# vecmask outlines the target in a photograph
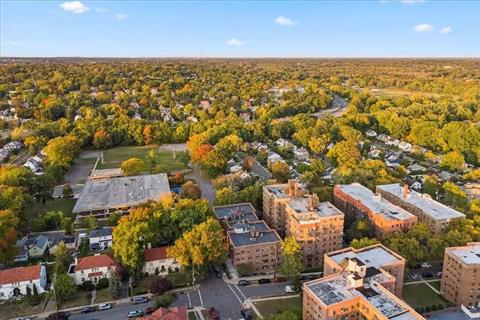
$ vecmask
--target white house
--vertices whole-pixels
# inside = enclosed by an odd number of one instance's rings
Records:
[[[153,276],[155,274],[160,275],[165,275],[171,272],[179,270],[180,266],[176,260],[172,258],[167,258],[167,251],[168,247],[159,247],[155,248],[151,248],[145,249],[144,254],[144,265],[143,272]]]
[[[403,141],[402,141],[398,144],[398,148],[404,151],[405,152],[412,152],[413,146],[413,145],[407,142]]]
[[[369,137],[377,137],[377,133],[373,130],[367,130],[366,132],[366,136]]]
[[[6,300],[16,296],[27,295],[27,287],[30,287],[32,295],[33,293],[33,286],[35,286],[38,293],[40,294],[45,292],[47,285],[47,275],[45,266],[41,265],[34,265],[34,266],[11,268],[13,269],[0,270],[0,300]]]
[[[287,140],[282,138],[280,138],[276,140],[275,143],[278,147],[287,148],[292,148],[293,146],[293,144]]]
[[[110,228],[98,228],[100,229],[91,230],[89,233],[89,242],[90,248],[92,251],[99,250],[103,250],[107,248],[112,247],[112,229]]]
[[[278,161],[283,161],[283,158],[278,154],[274,152],[270,152],[268,156],[268,164],[270,165]]]
[[[295,159],[299,160],[303,160],[305,161],[309,160],[310,156],[309,151],[302,147],[300,148],[299,148],[294,151],[294,155]]]
[[[96,284],[100,278],[109,278],[112,272],[117,272],[119,268],[118,264],[114,260],[109,254],[100,254],[102,255],[89,256],[81,258],[75,258],[75,262],[70,266],[69,270],[69,274],[74,280],[76,285],[80,285],[87,281],[91,281]]]

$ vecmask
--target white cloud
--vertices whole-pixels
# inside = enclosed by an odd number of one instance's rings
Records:
[[[412,28],[415,32],[421,32],[419,33],[428,32],[434,31],[434,27],[430,24],[418,24]]]
[[[278,16],[274,21],[276,24],[284,26],[293,26],[295,24],[293,20],[289,18],[282,16]]]
[[[91,9],[86,6],[86,5],[79,1],[73,1],[69,2],[65,2],[60,5],[60,6],[63,10],[79,14],[86,12],[87,11]]]
[[[121,21],[126,19],[127,17],[127,15],[125,14],[116,14],[116,19]]]
[[[440,33],[444,34],[448,34],[452,32],[453,30],[451,26],[445,26],[447,27],[443,27],[440,31]]]
[[[240,47],[241,46],[245,43],[244,42],[237,39],[237,38],[233,38],[227,41],[227,45],[232,46]]]
[[[95,7],[94,10],[99,13],[107,13],[109,10],[110,9],[98,7]]]

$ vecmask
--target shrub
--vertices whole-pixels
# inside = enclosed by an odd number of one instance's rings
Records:
[[[150,292],[153,294],[158,295],[162,295],[172,288],[172,284],[167,279],[160,277],[154,277],[150,282]]]
[[[156,306],[157,308],[164,307],[164,308],[168,307],[175,301],[177,297],[175,293],[169,292],[171,293],[166,293],[158,297],[156,301]]]
[[[81,290],[88,291],[92,291],[94,289],[94,285],[92,281],[84,281],[82,285],[79,286],[80,291]]]
[[[109,282],[108,278],[103,278],[101,279],[100,279],[96,285],[96,287],[98,290],[103,289],[109,287]]]

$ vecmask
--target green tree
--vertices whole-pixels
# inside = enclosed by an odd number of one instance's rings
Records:
[[[290,169],[288,165],[285,162],[281,161],[277,161],[272,164],[271,168],[272,176],[280,183],[286,183],[291,177]]]
[[[465,164],[465,160],[463,154],[458,151],[451,151],[443,156],[440,164],[441,168],[451,171],[458,171],[462,170],[462,169]]]
[[[93,230],[98,227],[98,222],[96,218],[92,215],[90,215],[83,217],[81,220],[81,227],[87,229],[88,231]]]
[[[191,181],[187,181],[182,187],[180,194],[181,199],[182,198],[187,198],[191,199],[196,200],[201,198],[201,191],[199,187],[195,183]]]
[[[60,274],[67,273],[69,265],[71,261],[71,253],[62,240],[57,246],[56,250],[55,251],[55,263],[54,270],[55,274]]]
[[[109,281],[110,293],[111,291],[112,298],[116,299],[121,296],[122,292],[122,285],[116,272],[111,272],[110,274]]]
[[[379,243],[379,241],[375,238],[370,238],[364,237],[366,238],[357,239],[353,239],[351,243],[350,242],[350,246],[356,249],[360,249],[366,247]]]
[[[136,158],[131,158],[127,160],[126,160],[121,164],[121,168],[125,176],[131,176],[138,175],[142,172],[146,171],[146,167],[145,163],[142,159]]]
[[[286,237],[282,244],[282,263],[280,269],[281,273],[287,277],[291,279],[298,279],[299,275],[303,268],[303,264],[301,258],[301,247],[299,243],[292,237]]]
[[[55,274],[54,283],[53,282],[54,290],[54,295],[56,302],[57,310],[61,307],[66,298],[72,295],[75,291],[75,285],[73,280],[66,272],[61,274]]]

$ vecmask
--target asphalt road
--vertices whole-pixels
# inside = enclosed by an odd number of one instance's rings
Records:
[[[241,287],[234,284],[227,284],[223,279],[217,278],[213,275],[202,282],[199,289],[178,294],[178,299],[171,305],[174,306],[186,305],[188,307],[202,306],[207,309],[214,307],[219,311],[221,319],[228,320],[237,320],[241,318],[240,310],[245,299],[256,297],[283,294],[284,286],[288,284],[287,282],[279,283],[273,283]],[[134,305],[130,303],[126,303],[114,305],[112,309],[107,311],[99,311],[87,314],[72,314],[70,320],[89,320],[93,319],[106,320],[127,319],[128,312],[136,309],[144,311],[147,307],[153,306],[154,302],[151,301],[144,304]]]

